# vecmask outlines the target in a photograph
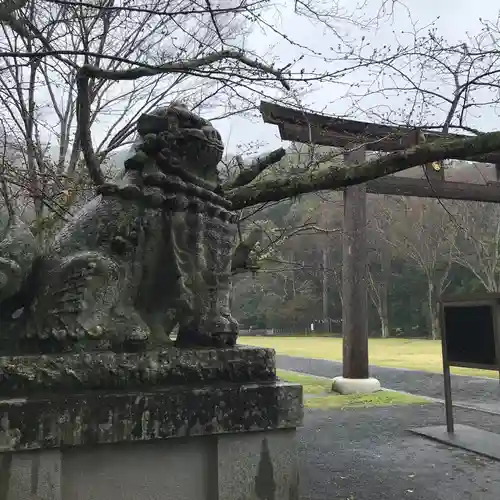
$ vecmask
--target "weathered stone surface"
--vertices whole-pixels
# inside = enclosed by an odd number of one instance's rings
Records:
[[[10,454],[11,453],[0,454],[0,500],[62,500],[61,491],[61,450],[50,450],[38,451]]]
[[[294,429],[278,429],[260,432],[241,433],[142,443],[136,443],[71,448],[0,454],[0,500],[284,500],[298,500],[298,487],[296,443],[296,433]]]
[[[140,389],[173,385],[210,384],[220,382],[229,382],[240,383],[273,381],[276,377],[274,350],[262,348],[241,346],[222,349],[209,348],[205,349],[181,349],[173,347],[159,350],[150,350],[138,353],[92,352],[57,354],[30,356],[0,356],[0,396],[19,396],[39,393],[72,393],[90,390]]]
[[[298,500],[298,490],[299,486],[298,475],[296,442],[294,429],[287,429],[275,432],[256,435],[252,434],[225,435],[218,438],[218,448],[219,456],[218,465],[219,493],[218,500],[268,500]]]
[[[208,386],[179,386],[139,392],[112,392],[91,391],[79,394],[63,395],[56,394],[45,398],[6,399],[0,401],[0,452],[54,448],[97,444],[150,441],[170,438],[294,428],[301,425],[303,416],[302,399],[302,386],[278,382],[243,384],[216,384]]]
[[[243,346],[238,348],[182,349],[175,348],[135,353],[95,352],[37,356],[0,357],[0,480],[0,500],[91,500],[95,499],[128,500],[146,497],[153,499],[172,498],[190,500],[226,500],[238,493],[238,499],[273,498],[277,500],[296,500],[298,485],[294,430],[303,423],[302,386],[280,382],[276,379],[274,350]]]
[[[217,475],[212,474],[211,464],[217,461],[217,436],[212,438],[192,438],[188,440],[170,440],[166,442],[124,444],[101,446],[97,451],[95,447],[66,449],[63,453],[63,496],[61,500],[218,500],[216,489]]]
[[[176,104],[141,116],[138,123],[138,135],[123,170],[113,183],[100,186],[100,194],[84,206],[43,249],[38,248],[29,228],[19,221],[9,226],[0,244],[0,349],[8,347],[23,352],[41,352],[90,350],[96,342],[101,349],[118,349],[131,344],[145,348],[151,338],[167,341],[172,330],[178,325],[177,345],[182,346],[234,346],[239,326],[231,314],[229,306],[233,247],[236,233],[236,216],[231,210],[231,203],[223,196],[217,170],[224,148],[220,134],[208,121],[188,111],[186,107]]]

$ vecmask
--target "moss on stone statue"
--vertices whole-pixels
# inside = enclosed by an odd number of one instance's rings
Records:
[[[274,381],[276,377],[274,350],[270,349],[243,346],[223,349],[208,348],[204,349],[181,349],[173,347],[166,349],[150,350],[138,353],[90,352],[28,356],[0,356],[0,396],[20,396],[28,394],[61,393],[71,393],[87,390],[143,389],[179,385],[213,384],[226,382],[233,383],[266,382]]]

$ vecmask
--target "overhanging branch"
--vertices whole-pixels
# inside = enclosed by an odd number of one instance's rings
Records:
[[[374,160],[368,161],[360,165],[351,167],[337,166],[332,166],[328,169],[297,175],[258,182],[237,188],[227,192],[226,196],[232,201],[235,210],[265,202],[275,201],[317,191],[337,189],[365,182],[414,167],[450,158],[457,159],[465,159],[472,156],[479,156],[496,151],[500,151],[500,132],[490,132],[471,138],[450,140],[445,139],[423,144],[404,150],[395,152]]]
[[[248,184],[261,174],[264,170],[280,161],[286,154],[285,148],[279,148],[264,155],[258,157],[251,161],[249,165],[245,166],[241,160],[240,164],[241,170],[234,180],[228,182],[223,186],[223,190],[226,191]]]
[[[90,76],[97,78],[103,78],[109,80],[132,80],[147,76],[152,76],[167,73],[188,73],[202,67],[224,60],[236,60],[249,67],[274,76],[282,84],[285,89],[290,90],[289,84],[283,76],[282,72],[270,66],[250,58],[240,51],[222,50],[224,51],[214,52],[203,57],[172,62],[156,66],[135,68],[124,70],[108,70],[90,65],[85,65],[82,69]]]

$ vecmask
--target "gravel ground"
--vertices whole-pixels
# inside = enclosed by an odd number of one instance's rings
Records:
[[[370,374],[378,379],[384,388],[398,390],[439,399],[444,399],[442,374],[374,366],[370,366]],[[500,413],[500,383],[498,379],[490,379],[462,376],[452,376],[452,391],[454,404],[472,406],[481,409]],[[339,362],[277,355],[277,368],[332,378],[342,374],[342,364]]]
[[[500,463],[454,448],[445,446],[407,432],[407,428],[443,424],[443,406],[438,404],[384,408],[337,410],[307,410],[304,425],[299,431],[301,471],[301,500],[408,500],[498,500],[500,496]],[[500,427],[500,417],[476,411],[460,409],[456,410],[456,422],[494,431]]]

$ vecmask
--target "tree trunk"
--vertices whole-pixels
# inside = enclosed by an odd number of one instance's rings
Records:
[[[432,338],[433,340],[437,340],[441,338],[441,334],[439,318],[439,310],[438,305],[436,300],[434,298],[432,305],[432,319],[431,317],[432,325]]]
[[[390,335],[388,305],[388,297],[389,283],[391,268],[391,255],[388,248],[384,245],[381,256],[381,276],[380,299],[380,310],[381,334],[382,338],[388,338]]]
[[[322,251],[322,311],[322,315],[324,322],[325,327],[329,333],[330,330],[329,323],[328,292],[329,287],[328,278],[328,248],[325,246]]]
[[[390,335],[388,321],[387,315],[385,314],[381,311],[380,315],[381,331],[381,337],[384,338],[388,338]]]
[[[436,340],[440,338],[439,321],[437,315],[437,310],[434,298],[434,287],[433,283],[429,280],[428,285],[428,321],[430,329],[430,336],[432,340]]]

